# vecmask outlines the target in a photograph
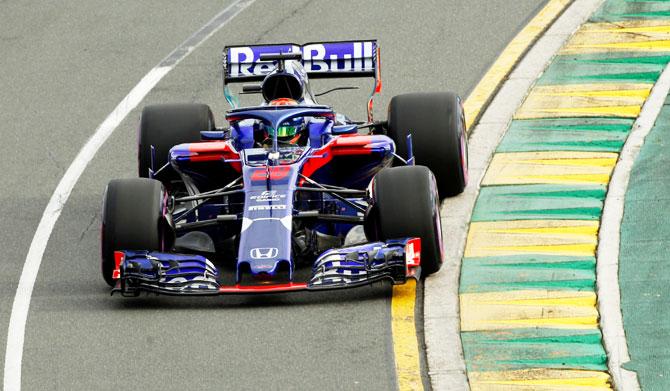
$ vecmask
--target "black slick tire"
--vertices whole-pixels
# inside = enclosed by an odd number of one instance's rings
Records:
[[[372,192],[373,202],[371,218],[373,227],[366,227],[366,236],[373,236],[372,240],[381,240],[417,237],[421,238],[421,262],[422,272],[424,276],[437,272],[442,265],[443,249],[439,208],[439,199],[434,176],[426,166],[404,166],[384,169],[377,174],[374,179]]]
[[[204,104],[163,104],[146,106],[141,113],[138,140],[138,173],[140,177],[148,178],[152,160],[151,145],[155,150],[154,170],[158,170],[168,162],[170,149],[177,144],[197,142],[201,140],[200,132],[214,130],[215,126],[213,115],[209,106]],[[169,180],[177,179],[179,177],[170,169],[167,174],[161,177],[166,185]]]
[[[165,192],[161,182],[152,179],[138,178],[131,178],[127,179],[118,179],[110,181],[105,191],[103,199],[103,207],[101,237],[101,267],[103,278],[110,286],[114,286],[116,282],[112,277],[112,273],[115,266],[114,251],[121,250],[141,250],[158,251],[162,250],[165,225],[163,220]]]
[[[416,164],[427,166],[435,175],[441,199],[460,194],[464,189],[467,183],[467,143],[464,114],[460,99],[456,94],[448,92],[434,92],[432,93],[416,93],[404,94],[393,97],[389,105],[388,120],[388,135],[395,142],[397,154],[403,158],[407,158],[407,136],[410,132],[412,136],[412,145]]]

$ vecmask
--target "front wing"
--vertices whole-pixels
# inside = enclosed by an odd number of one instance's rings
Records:
[[[119,279],[111,294],[120,293],[124,296],[137,296],[142,292],[170,295],[207,295],[269,293],[306,290],[310,291],[349,288],[370,284],[376,281],[389,280],[394,284],[404,284],[408,278],[420,278],[420,252],[421,242],[419,238],[405,239],[370,243],[349,247],[329,250],[320,255],[313,265],[311,277],[307,282],[291,282],[279,284],[238,285],[221,285],[217,282],[220,272],[212,263],[203,256],[143,251],[119,251],[115,253],[116,268],[114,274]]]

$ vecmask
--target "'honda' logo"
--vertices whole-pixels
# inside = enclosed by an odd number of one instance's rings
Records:
[[[278,249],[276,248],[253,248],[250,252],[250,256],[255,259],[266,259],[275,258],[278,254]]]

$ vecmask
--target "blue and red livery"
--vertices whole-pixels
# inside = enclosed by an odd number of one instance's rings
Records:
[[[196,106],[159,106],[145,109],[140,130],[140,176],[147,178],[111,182],[106,192],[103,216],[102,274],[115,291],[132,297],[143,291],[171,295],[205,295],[263,293],[355,287],[384,279],[400,285],[410,278],[420,278],[423,262],[430,262],[429,273],[439,270],[443,249],[440,227],[438,181],[427,168],[414,166],[413,132],[399,140],[388,134],[388,123],[372,121],[372,100],[381,89],[379,50],[376,40],[227,47],[224,51],[225,97],[234,106],[226,115],[228,128],[215,128],[212,123],[205,128],[188,129],[189,124],[198,123],[198,114],[183,114],[168,122],[169,110],[196,113]],[[373,76],[374,84],[368,105],[368,123],[358,124],[316,102],[307,78]],[[228,85],[239,82],[262,82],[245,87],[243,92],[263,94],[263,104],[239,109]],[[390,208],[402,214],[405,201],[423,207],[406,217],[408,230],[389,228]],[[127,192],[155,191],[148,205],[135,205]],[[173,141],[197,131],[197,140],[161,145],[168,136],[156,137],[150,133],[174,134]],[[296,133],[288,143],[277,134],[288,123]],[[277,98],[294,100],[294,105],[268,105]],[[416,186],[410,177],[426,175],[427,180]],[[408,194],[402,201],[393,201],[393,192]],[[398,154],[397,143],[404,143],[405,157]],[[140,215],[155,221],[135,223]],[[459,161],[467,162],[461,145]],[[375,182],[382,171],[386,179]],[[399,205],[379,206],[382,201]],[[465,179],[468,168],[460,167]],[[137,243],[147,243],[144,248],[136,248]],[[207,108],[205,116],[213,117]],[[390,194],[384,198],[378,192]]]

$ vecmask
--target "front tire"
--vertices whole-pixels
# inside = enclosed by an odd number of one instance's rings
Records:
[[[439,198],[434,175],[426,166],[404,166],[384,169],[377,174],[373,180],[372,197],[372,207],[366,222],[366,236],[371,240],[382,240],[415,237],[421,238],[421,260],[422,274],[427,275],[437,272],[442,265],[443,253],[443,248],[439,207]]]
[[[103,199],[103,207],[101,237],[101,267],[103,278],[108,285],[114,286],[116,282],[111,276],[115,266],[114,257],[114,251],[121,250],[140,250],[157,251],[164,250],[166,225],[164,220],[165,206],[165,190],[160,182],[152,179],[138,178],[111,180],[107,187]]]
[[[434,92],[436,93],[418,93],[404,94],[393,97],[389,105],[388,122],[388,135],[395,142],[397,154],[404,158],[407,158],[407,135],[411,133],[413,148],[416,164],[425,165],[434,173],[437,183],[441,199],[462,193],[467,184],[468,172],[467,139],[465,120],[460,98],[454,93]]]
[[[138,139],[138,172],[140,177],[148,178],[151,165],[151,145],[155,150],[154,170],[158,170],[169,162],[169,152],[172,147],[179,144],[197,142],[201,140],[200,132],[215,130],[215,125],[213,115],[209,106],[204,104],[163,104],[146,106],[143,110],[141,115]],[[175,172],[170,170],[163,176],[165,185],[169,185],[169,180],[179,179]]]

